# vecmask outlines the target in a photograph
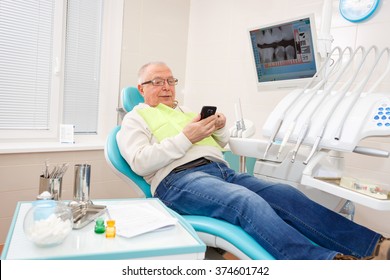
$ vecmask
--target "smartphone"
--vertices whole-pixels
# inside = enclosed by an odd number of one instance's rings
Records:
[[[217,107],[213,106],[203,106],[200,114],[201,115],[201,119],[204,119],[210,116],[215,114],[217,109]]]

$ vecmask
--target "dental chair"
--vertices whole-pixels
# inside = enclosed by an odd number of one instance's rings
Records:
[[[276,259],[261,246],[248,234],[241,228],[225,221],[205,216],[186,215],[181,216],[194,228],[198,235],[207,246],[215,248],[219,248],[223,250],[231,253],[240,259],[271,260]],[[149,184],[140,176],[133,171],[120,153],[116,139],[117,132],[120,130],[120,126],[116,126],[110,133],[107,138],[105,146],[105,156],[109,165],[118,176],[128,183],[131,188],[141,197],[149,198],[152,197]],[[137,88],[133,87],[125,87],[121,93],[121,101],[123,109],[127,112],[131,111],[135,105],[144,101]]]

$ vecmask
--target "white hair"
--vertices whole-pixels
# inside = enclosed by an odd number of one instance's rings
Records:
[[[161,65],[166,66],[168,67],[165,62],[159,61],[153,61],[155,62],[150,62],[146,64],[145,64],[139,69],[138,74],[138,84],[142,84],[144,82],[143,79],[146,71],[149,66],[156,65]]]

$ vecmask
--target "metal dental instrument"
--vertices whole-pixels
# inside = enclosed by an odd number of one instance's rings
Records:
[[[246,128],[243,116],[241,103],[240,98],[238,100],[239,104],[239,108],[240,118],[241,128],[243,132],[244,130],[245,132]]]
[[[387,75],[390,70],[390,48],[386,48],[381,51],[379,55],[377,55],[375,62],[368,73],[364,80],[358,85],[357,90],[354,91],[354,94],[352,102],[350,103],[348,108],[345,110],[339,126],[334,137],[335,140],[339,140],[341,137],[342,131],[346,120],[350,111],[356,103],[364,89],[375,68],[380,60],[383,54],[387,52],[389,62],[388,63],[387,68],[371,89],[370,88],[369,93],[371,93]],[[375,49],[375,53],[379,52],[376,46],[372,46],[369,50],[368,52]]]
[[[304,87],[297,95],[290,105],[283,113],[279,119],[277,121],[274,129],[270,137],[265,150],[263,157],[264,160],[266,160],[269,151],[271,147],[275,141],[278,133],[290,108],[293,108],[297,101],[301,98],[303,93],[306,93],[306,92],[314,83],[319,76],[328,66],[328,64],[331,58],[331,55],[337,50],[341,53],[341,49],[339,47],[335,47],[330,53],[325,62],[313,77]],[[323,79],[319,82],[315,88],[319,88],[324,85],[329,75],[325,75]],[[307,93],[311,94],[311,90]]]
[[[232,136],[234,137],[238,137],[238,133],[241,129],[241,123],[239,119],[238,111],[238,107],[237,104],[233,104],[235,105],[235,114],[236,120],[235,124],[236,128],[233,132]]]
[[[62,178],[65,173],[67,170],[69,165],[68,163],[64,163],[60,168],[59,167],[57,171],[54,175],[55,178]]]
[[[350,56],[349,60],[345,63],[344,67],[340,70],[340,74],[339,75],[329,88],[323,94],[323,99],[326,95],[326,94],[331,92],[333,88],[340,79],[345,72],[346,70],[351,64],[357,52],[361,49],[364,54],[364,49],[363,47],[359,47],[353,52],[351,47],[348,47],[343,50],[342,57],[344,56],[346,51],[349,51]],[[295,161],[296,155],[304,139],[305,138],[310,126],[310,118],[308,118],[304,125],[303,125],[301,129],[295,146],[292,152],[292,157],[291,162],[293,163]],[[338,100],[341,100],[343,96],[348,90],[354,79],[351,79],[347,86],[342,89],[341,92],[342,92],[339,96]],[[331,115],[334,111],[339,103],[337,102],[336,101],[335,105],[332,110],[329,111],[326,119],[325,124],[327,123]],[[317,107],[321,104],[321,103],[322,102],[318,103]],[[313,114],[314,112],[316,110],[313,110]]]
[[[43,177],[45,178],[49,178],[49,164],[48,160],[45,160],[45,165]]]
[[[263,158],[266,159],[268,152],[275,140],[277,134],[280,129],[281,126],[283,122],[283,117],[281,118],[279,118],[276,125],[274,130],[271,136],[270,137],[268,142],[264,153]]]
[[[236,130],[234,133],[234,137],[238,137],[240,138],[242,137],[244,132],[246,129],[246,128],[243,116],[241,104],[240,97],[238,100],[238,104],[239,105],[235,104],[236,125]]]
[[[357,145],[353,151],[355,153],[372,156],[378,157],[389,158],[390,156],[390,152],[388,151],[373,148],[358,146]]]

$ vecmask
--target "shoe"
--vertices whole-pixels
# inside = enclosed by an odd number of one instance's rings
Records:
[[[346,255],[342,254],[339,253],[338,255],[337,253],[333,259],[334,260],[358,260],[358,258],[350,255]]]
[[[386,238],[382,236],[378,242],[374,251],[372,255],[374,260],[389,260],[390,258],[390,238]]]
[[[338,255],[337,253],[333,259],[334,260],[370,260],[374,259],[373,256],[364,257],[362,258],[358,258],[354,256],[350,255],[344,255],[340,253]]]

